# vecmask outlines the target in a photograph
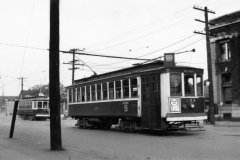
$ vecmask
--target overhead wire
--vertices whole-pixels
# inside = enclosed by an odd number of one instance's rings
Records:
[[[34,47],[25,45],[21,45],[6,43],[0,42],[0,45],[14,47],[24,48],[29,49],[40,50],[47,51],[50,49],[42,48]]]
[[[29,15],[29,21],[27,35],[25,41],[25,45],[27,45],[29,39],[31,28],[32,21],[33,17],[33,13],[35,10],[35,6],[36,0],[34,0],[32,5],[33,5],[31,8],[31,13]],[[20,77],[21,75],[22,77],[24,64],[25,62],[26,48],[24,48],[24,54],[22,58],[22,63],[20,69]]]
[[[199,39],[181,48],[174,51],[175,52],[181,51],[181,50],[193,45],[193,44],[197,43],[205,38],[206,37],[203,37]]]
[[[129,36],[132,32],[136,32],[136,30],[140,29],[144,29],[146,27],[151,24],[158,23],[159,23],[159,21],[169,17],[175,15],[183,10],[186,11],[186,8],[182,9],[166,16],[160,18],[156,20],[152,21],[149,23],[143,25],[139,27],[135,27],[135,28],[123,33],[113,37],[109,38],[109,39],[94,45],[93,45],[89,47],[85,47],[88,49],[97,48],[94,46],[97,46],[104,43],[109,41],[111,42],[117,39],[117,38],[121,38],[122,37],[126,38],[126,36]]]
[[[175,12],[159,18],[148,23],[142,25],[138,27],[136,27],[133,29],[127,31],[123,33],[116,36],[110,38],[102,42],[100,42],[96,44],[94,44],[88,47],[85,48],[89,49],[96,48],[96,46],[98,46],[106,42],[111,42],[117,39],[117,38],[121,38],[122,37],[126,38],[126,36],[128,36],[132,33],[137,31],[135,30],[145,30],[145,28],[149,28],[149,25],[156,24],[154,23],[159,23],[161,21],[165,19],[169,19],[169,17],[177,15],[179,16],[181,12],[182,13],[188,12],[191,11],[187,9],[190,9],[192,6],[193,5],[189,6],[191,5],[188,6],[183,8]],[[200,2],[197,4],[201,4],[203,2]],[[200,0],[202,1],[204,0]],[[175,16],[174,18],[176,18]]]
[[[155,30],[144,33],[138,36],[135,36],[126,40],[125,40],[118,42],[108,45],[105,47],[104,47],[97,49],[91,51],[91,50],[88,52],[95,52],[105,50],[107,50],[111,48],[115,48],[116,46],[120,46],[127,43],[132,42],[136,42],[134,41],[138,40],[151,36],[156,33],[159,32],[164,32],[166,28],[168,29],[175,26],[174,24],[176,24],[185,19],[186,18],[182,17],[181,18],[177,20],[172,23],[168,24],[164,26],[159,27],[156,29]],[[188,14],[187,16],[189,16]]]
[[[123,33],[123,34],[118,35],[107,40],[106,40],[95,45],[89,46],[91,47],[86,47],[86,49],[90,50],[97,47],[94,46],[98,46],[98,44],[102,44],[102,43],[110,41],[111,43],[114,42],[115,39],[123,37],[125,38],[130,36],[132,34],[130,33],[136,32],[137,29],[143,29],[151,24],[159,23],[159,21],[175,15],[178,15],[179,18],[179,12],[181,13],[190,12],[190,10],[187,10],[193,5],[189,6],[188,6],[182,9],[168,15],[160,18],[156,20],[152,21],[149,23],[143,25],[139,27],[137,27],[133,29]],[[148,36],[153,33],[157,32],[157,30],[153,31],[152,31],[149,33],[144,34],[136,37],[132,39],[121,42],[119,42],[116,44],[112,44],[105,47],[99,48],[101,49],[96,49],[92,50],[93,52],[107,49],[120,45],[121,45],[130,41],[137,39],[137,37],[139,38],[143,37],[147,35]],[[210,0],[209,4],[210,3],[214,3]],[[197,3],[200,4],[204,2],[202,2]],[[190,14],[186,15],[189,16],[189,15]],[[149,29],[149,28],[150,27],[146,28]],[[175,16],[174,18],[176,18]]]
[[[142,57],[147,56],[160,51],[166,49],[175,45],[182,42],[195,36],[197,35],[195,34],[191,34],[191,35],[186,37],[171,44],[167,46],[163,47],[159,49],[143,55],[137,57],[137,58],[141,58]],[[107,65],[116,64],[123,63],[131,60],[126,60],[122,61],[113,63],[104,64]]]

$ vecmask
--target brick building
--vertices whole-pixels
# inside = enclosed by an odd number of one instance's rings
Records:
[[[214,19],[209,22],[216,25],[210,27],[210,35],[214,36],[210,38],[211,48],[211,52],[213,79],[214,102],[218,107],[218,113],[219,117],[225,119],[240,118],[240,11],[236,11],[238,12],[231,13]]]

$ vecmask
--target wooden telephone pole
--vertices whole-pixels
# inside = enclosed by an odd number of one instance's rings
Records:
[[[27,78],[21,77],[17,78],[21,80],[21,91],[23,91],[24,83],[23,84],[24,80],[25,79]]]
[[[50,40],[49,61],[49,87],[50,107],[50,136],[51,150],[62,150],[61,126],[60,111],[60,91],[59,70],[59,0],[50,0]]]
[[[209,86],[209,104],[208,119],[210,123],[211,124],[215,124],[215,119],[214,102],[213,87],[212,70],[212,65],[211,61],[212,61],[211,55],[210,44],[209,25],[208,18],[208,13],[216,14],[215,13],[215,12],[210,10],[209,11],[207,7],[204,7],[204,9],[194,6],[193,9],[199,10],[204,12],[205,14],[205,21],[200,20],[198,19],[194,19],[199,22],[205,23],[205,33],[194,31],[194,33],[199,34],[206,35],[206,42],[207,56],[208,74],[208,79],[210,83]]]
[[[78,67],[74,67],[78,65],[84,66],[84,64],[75,63],[79,61],[75,59],[75,55],[78,50],[79,52],[79,49],[72,49],[68,52],[71,52],[73,56],[73,57],[72,61],[71,61],[67,63],[62,63],[64,64],[68,64],[72,65],[72,68],[69,68],[69,70],[72,70],[72,84],[74,84],[75,76],[75,70],[80,68]]]

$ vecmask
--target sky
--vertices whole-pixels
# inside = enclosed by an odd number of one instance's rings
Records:
[[[164,55],[164,53],[176,53],[190,50],[196,48],[196,53],[187,52],[176,56],[177,65],[185,65],[204,69],[205,74],[204,78],[207,78],[206,43],[204,35],[193,34],[193,30],[204,31],[204,24],[196,21],[193,19],[200,19],[204,20],[204,13],[198,10],[193,9],[194,5],[202,8],[206,6],[211,10],[215,11],[217,14],[209,14],[209,20],[235,11],[240,10],[240,0],[60,0],[60,50],[67,51],[74,48],[80,49],[87,53],[150,59]],[[18,95],[21,89],[21,84],[20,77],[24,77],[24,89],[26,90],[36,85],[48,84],[49,80],[49,53],[47,49],[49,48],[49,22],[50,0],[0,0],[0,18],[1,22],[0,31],[0,96],[14,96]],[[87,64],[91,69],[86,66],[79,66],[75,73],[75,79],[83,78],[93,75],[93,71],[99,74],[132,66],[134,64],[144,62],[133,60],[115,59],[78,55],[76,58],[81,63]],[[60,82],[65,86],[71,85],[71,65],[63,64],[72,60],[72,55],[60,53]]]

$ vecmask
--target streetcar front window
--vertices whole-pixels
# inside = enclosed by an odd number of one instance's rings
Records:
[[[182,94],[181,75],[180,73],[171,73],[170,78],[170,92],[171,96],[181,96]]]
[[[187,96],[194,96],[195,95],[194,88],[194,75],[192,74],[185,74],[184,76],[184,80],[185,94]]]
[[[196,79],[197,85],[197,96],[203,96],[203,80],[202,75],[197,75],[197,81]]]

